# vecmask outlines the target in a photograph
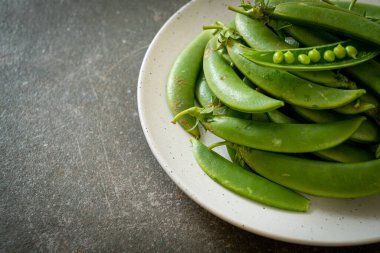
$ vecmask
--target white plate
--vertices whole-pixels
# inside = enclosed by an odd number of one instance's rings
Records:
[[[194,38],[201,30],[203,25],[211,24],[217,21],[229,22],[235,15],[225,8],[229,5],[237,6],[241,1],[197,0],[190,2],[173,15],[160,30],[152,42],[146,54],[141,68],[138,85],[138,105],[140,118],[143,130],[151,150],[163,168],[171,178],[187,195],[200,205],[215,215],[228,222],[248,231],[274,239],[295,243],[313,245],[335,246],[364,244],[380,241],[380,195],[354,200],[331,199],[311,197],[312,205],[310,211],[306,214],[279,210],[261,205],[238,196],[223,188],[209,178],[198,166],[192,155],[190,137],[179,125],[170,124],[172,117],[166,102],[165,88],[168,72],[176,57],[186,44]],[[207,143],[214,143],[215,137],[208,135],[201,140]],[[224,154],[226,150],[220,149]]]

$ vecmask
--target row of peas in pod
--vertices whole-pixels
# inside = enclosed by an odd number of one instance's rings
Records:
[[[204,25],[202,32],[183,50],[174,63],[169,74],[166,88],[168,105],[173,115],[173,123],[179,123],[191,136],[194,157],[203,171],[217,182],[235,193],[262,204],[287,210],[305,212],[309,210],[310,202],[308,195],[338,198],[357,198],[380,193],[380,101],[380,65],[379,61],[380,39],[380,7],[338,0],[325,2],[314,0],[295,1],[272,0],[250,3],[242,1],[239,6],[230,6],[228,10],[236,12],[235,19],[227,24],[219,22]],[[221,138],[222,142],[207,147],[200,140],[203,132],[202,128]],[[211,149],[220,145],[226,145],[230,159],[225,158]],[[368,15],[362,15],[368,8]]]
[[[299,63],[307,65],[311,63],[316,63],[320,62],[321,58],[321,53],[317,48],[312,48],[307,51],[307,53],[299,53],[296,58],[292,51],[288,50],[284,53],[283,51],[278,50],[273,53],[273,63],[279,64],[285,62],[288,64],[294,64],[297,58]],[[356,59],[357,54],[357,50],[354,46],[350,45],[343,47],[341,43],[337,44],[332,50],[327,48],[323,53],[323,60],[327,62],[334,62],[336,58],[339,59],[343,59],[347,56]]]

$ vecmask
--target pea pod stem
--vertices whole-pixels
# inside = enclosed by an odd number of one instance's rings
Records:
[[[310,201],[303,196],[282,186],[272,182],[264,178],[246,170],[239,166],[229,161],[220,155],[208,149],[206,146],[196,139],[192,138],[191,140],[193,148],[192,148],[195,159],[203,171],[212,179],[227,189],[239,195],[254,201],[273,207],[293,211],[305,212],[308,211]]]

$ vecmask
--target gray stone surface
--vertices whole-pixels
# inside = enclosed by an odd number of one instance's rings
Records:
[[[82,252],[86,251],[117,252],[306,252],[357,252],[378,251],[380,244],[357,247],[333,249],[295,245],[268,239],[239,229],[210,214],[184,195],[162,170],[149,149],[140,126],[136,100],[136,87],[139,69],[147,47],[160,27],[186,0],[156,1],[108,0],[1,0],[0,6],[0,252]]]

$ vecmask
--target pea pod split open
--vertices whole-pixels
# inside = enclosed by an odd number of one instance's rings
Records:
[[[227,46],[228,52],[236,67],[249,79],[260,88],[277,98],[281,99],[291,104],[300,106],[305,108],[316,109],[329,109],[339,107],[348,104],[367,92],[363,89],[351,90],[344,90],[322,86],[303,79],[282,70],[274,69],[260,66],[250,61],[243,56],[242,55],[250,49],[234,40],[230,40]]]
[[[304,212],[308,210],[310,201],[301,195],[282,186],[272,182],[260,176],[248,171],[233,163],[216,153],[208,149],[206,146],[196,139],[192,138],[193,152],[195,159],[204,172],[214,180],[226,188],[240,195],[252,200],[274,207],[294,211],[299,211]]]
[[[173,119],[174,123],[184,115],[189,114],[197,118],[207,130],[227,141],[248,147],[277,152],[294,153],[312,152],[333,147],[345,141],[355,132],[365,119],[365,117],[359,117],[347,120],[320,124],[315,123],[311,124],[279,124],[271,122],[259,122],[231,117],[225,116],[215,116],[210,113],[204,113],[202,108],[197,107],[193,107],[182,112]]]
[[[363,162],[351,163],[342,163],[319,161],[293,157],[286,155],[252,149],[243,148],[239,148],[238,151],[246,163],[261,175],[273,181],[290,188],[298,191],[314,195],[326,197],[347,198],[353,198],[371,195],[380,192],[380,159]]]
[[[291,71],[314,71],[333,70],[357,65],[367,61],[373,58],[379,54],[380,50],[362,43],[356,41],[348,40],[319,46],[312,47],[278,50],[261,50],[247,49],[243,56],[249,60],[263,66]],[[351,47],[358,53],[350,57],[346,52],[346,49]],[[292,62],[286,59],[288,55],[292,57]],[[302,61],[301,56],[305,57],[309,61]],[[283,57],[279,58],[275,61],[276,54]],[[313,54],[318,57],[314,62],[313,60]]]

